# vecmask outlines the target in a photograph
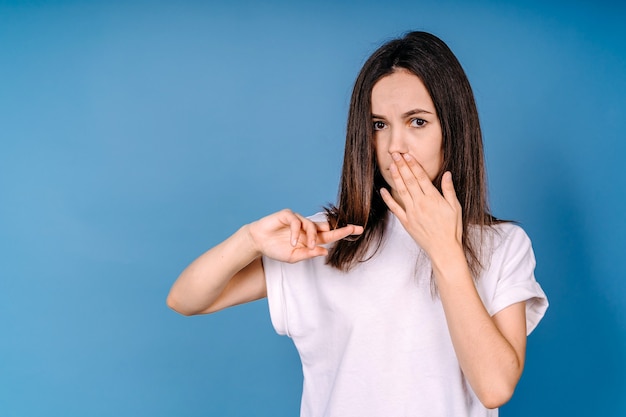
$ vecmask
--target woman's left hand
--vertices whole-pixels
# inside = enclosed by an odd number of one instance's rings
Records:
[[[407,153],[401,155],[395,152],[392,156],[394,162],[390,167],[390,171],[394,184],[395,198],[385,189],[381,189],[381,196],[391,211],[397,216],[401,223],[413,238],[426,252],[431,258],[445,256],[449,249],[455,245],[461,245],[463,229],[462,220],[462,209],[455,192],[450,171],[443,174],[442,185],[443,196],[432,183],[427,173],[415,158]]]

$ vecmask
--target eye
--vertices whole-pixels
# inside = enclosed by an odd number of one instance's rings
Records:
[[[387,126],[386,125],[384,122],[380,121],[374,121],[373,123],[373,127],[375,131],[378,131],[383,129]]]
[[[413,118],[415,119],[411,119],[411,123],[410,123],[412,127],[424,127],[427,123],[427,121],[423,119],[417,118]]]

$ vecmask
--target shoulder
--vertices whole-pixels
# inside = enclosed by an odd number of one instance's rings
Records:
[[[499,242],[497,249],[506,258],[515,257],[524,254],[528,257],[531,257],[534,263],[534,257],[531,240],[522,227],[515,223],[507,222],[494,225],[494,229],[499,235],[497,239]]]
[[[527,333],[531,332],[542,318],[547,308],[548,304],[545,294],[535,278],[536,260],[530,239],[522,227],[514,223],[509,222],[493,225],[488,228],[489,243],[483,246],[491,248],[488,258],[479,280],[477,288],[489,313],[493,315],[510,305],[522,301],[526,302]]]
[[[479,253],[484,267],[483,273],[488,276],[494,274],[500,279],[508,274],[517,274],[520,270],[524,270],[524,275],[531,275],[536,263],[531,241],[524,229],[517,224],[510,222],[503,222],[484,228],[480,237],[481,241]]]
[[[512,222],[503,222],[484,227],[475,227],[471,229],[469,238],[473,240],[473,244],[481,265],[480,280],[499,280],[507,271],[512,272],[522,264],[527,266],[523,269],[533,270],[536,264],[534,253],[530,239],[522,227]]]
[[[503,222],[490,226],[498,236],[499,240],[503,243],[506,243],[516,245],[527,243],[530,244],[530,239],[524,229],[519,225],[515,223],[511,222]]]
[[[529,237],[522,227],[515,223],[511,222],[503,222],[480,228],[476,227],[472,229],[470,238],[474,240],[476,247],[480,248],[480,252],[484,255],[489,256],[497,252],[505,250],[516,250],[531,246],[531,242]]]

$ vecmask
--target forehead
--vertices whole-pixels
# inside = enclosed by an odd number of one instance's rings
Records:
[[[426,88],[421,79],[411,72],[404,69],[399,69],[377,81],[372,90],[371,102],[372,104],[372,112],[378,114],[387,110],[392,111],[396,109],[403,111],[419,108],[427,111],[434,112],[435,108],[431,98]]]

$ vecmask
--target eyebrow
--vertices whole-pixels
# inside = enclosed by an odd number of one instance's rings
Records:
[[[404,118],[417,114],[424,113],[429,114],[433,114],[432,112],[422,109],[416,108],[418,109],[413,109],[408,111],[403,114],[402,113],[402,118]],[[372,114],[372,118],[377,119],[385,119],[385,117],[374,114]]]

